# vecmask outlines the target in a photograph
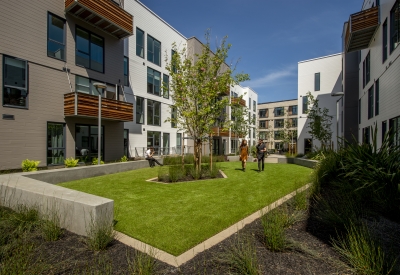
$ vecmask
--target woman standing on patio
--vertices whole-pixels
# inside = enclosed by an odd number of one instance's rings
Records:
[[[242,163],[242,168],[244,172],[246,168],[247,157],[248,158],[249,151],[247,143],[247,140],[243,139],[241,144],[240,147],[240,159]]]

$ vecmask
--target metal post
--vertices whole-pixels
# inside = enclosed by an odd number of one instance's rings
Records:
[[[102,164],[101,163],[101,95],[99,92],[98,99],[99,103],[98,107],[99,111],[98,118],[98,165]]]

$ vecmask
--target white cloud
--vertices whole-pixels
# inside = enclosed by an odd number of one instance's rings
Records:
[[[290,77],[292,77],[296,75],[296,68],[295,66],[291,66],[284,69],[279,70],[267,73],[265,76],[251,80],[247,83],[246,84],[252,88],[256,88],[273,85],[274,83],[275,82],[283,78]]]

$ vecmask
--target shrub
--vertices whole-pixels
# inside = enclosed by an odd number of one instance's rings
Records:
[[[37,168],[40,163],[40,161],[37,161],[26,159],[24,160],[23,160],[21,164],[23,172],[26,172],[37,171]]]
[[[114,223],[112,219],[108,219],[108,217],[104,217],[96,222],[91,214],[91,218],[87,230],[87,237],[86,242],[89,248],[89,249],[97,251],[101,250],[105,250],[109,244],[113,241],[116,234],[113,228]]]
[[[124,155],[125,156],[121,157],[120,162],[128,162],[128,157]]]
[[[295,156],[296,158],[300,158],[304,156],[304,154],[300,153]]]
[[[237,274],[256,275],[263,274],[259,268],[258,260],[256,252],[256,247],[254,241],[248,236],[241,237],[239,234],[231,243],[230,247],[226,248],[222,254],[217,256],[217,259],[220,263],[228,265],[231,272],[230,274]]]
[[[78,162],[79,162],[79,159],[75,159],[71,157],[72,158],[68,158],[64,160],[65,167],[69,168],[72,167],[76,167]]]
[[[92,160],[92,165],[98,165],[98,158],[94,157]],[[104,164],[104,160],[103,162],[100,158],[100,164]]]
[[[261,221],[263,228],[264,238],[265,244],[267,248],[273,251],[280,251],[284,250],[287,246],[287,242],[284,230],[288,220],[286,213],[280,209],[276,209],[272,211],[261,217]]]
[[[133,255],[131,255],[127,250],[126,257],[127,259],[129,272],[132,274],[145,275],[150,275],[155,274],[155,270],[156,270],[158,265],[156,260],[155,259],[156,254],[155,256],[154,250],[150,249],[148,253],[143,253],[139,251],[135,250]]]
[[[18,232],[31,231],[39,226],[40,222],[39,214],[37,208],[38,207],[28,207],[24,205],[19,205],[14,213],[10,215],[9,220],[11,224]]]
[[[385,254],[378,240],[369,232],[368,227],[364,224],[357,226],[352,223],[346,227],[346,232],[345,236],[339,236],[337,240],[332,241],[333,246],[346,260],[353,268],[356,274],[376,275],[385,274],[391,274],[395,265],[396,260],[386,255]]]

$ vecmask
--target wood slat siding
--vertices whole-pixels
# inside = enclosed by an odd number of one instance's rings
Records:
[[[231,98],[231,102],[234,104],[238,104],[237,103],[245,107],[246,107],[246,101],[242,99],[238,98]]]
[[[133,121],[133,104],[104,98],[102,98],[101,113],[102,118],[106,119],[129,122],[127,121]],[[77,93],[77,116],[92,117],[98,117],[98,97],[96,96],[79,93]],[[64,116],[75,116],[75,93],[69,93],[64,95]]]
[[[347,26],[345,38],[346,46],[346,51],[349,52],[363,49],[367,48],[376,30],[379,25],[379,7],[374,7],[351,15]]]
[[[223,129],[216,127],[214,127],[212,128],[214,136],[227,137],[229,137],[229,130],[221,130]],[[231,138],[235,137],[237,136],[233,133],[231,133]]]
[[[115,4],[110,0],[65,0],[65,7],[66,11],[71,13],[84,19],[89,18],[92,13],[96,15],[87,21],[91,23],[97,27],[101,28],[105,31],[119,38],[124,38],[133,34],[133,16],[122,8]],[[96,24],[99,20],[95,17],[99,17],[109,22],[107,22]],[[87,9],[80,14],[74,14],[81,8]],[[114,26],[109,26],[111,22]]]

